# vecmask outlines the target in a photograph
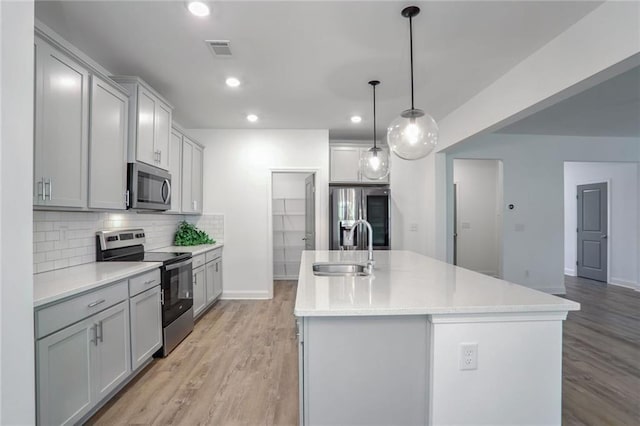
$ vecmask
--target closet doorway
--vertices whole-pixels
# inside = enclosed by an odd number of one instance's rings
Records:
[[[307,172],[272,172],[272,179],[273,267],[273,280],[297,280],[299,275],[301,255],[303,250],[314,250],[316,241],[315,228],[315,173]]]

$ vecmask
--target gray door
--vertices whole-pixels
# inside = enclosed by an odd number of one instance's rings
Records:
[[[305,235],[304,239],[305,243],[305,250],[315,250],[315,174],[310,174],[305,180]]]
[[[577,276],[605,282],[607,281],[607,214],[607,183],[596,183],[598,184],[581,185],[577,186]]]

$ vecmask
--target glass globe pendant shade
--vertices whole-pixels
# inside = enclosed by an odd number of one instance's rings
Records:
[[[387,141],[391,151],[400,158],[407,160],[416,160],[425,157],[432,152],[438,141],[438,136],[439,132],[437,123],[431,116],[418,109],[410,109],[405,111],[389,125],[387,133]]]
[[[378,147],[373,147],[368,150],[364,151],[360,159],[360,171],[365,177],[371,180],[380,180],[386,178],[389,173],[389,157],[387,151],[384,150]]]

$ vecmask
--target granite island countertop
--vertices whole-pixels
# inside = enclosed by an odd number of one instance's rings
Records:
[[[372,275],[363,277],[351,276],[325,277],[314,276],[311,265],[315,262],[366,262],[367,251],[304,251],[302,255],[294,314],[299,317],[312,316],[356,316],[506,313],[539,312],[565,312],[580,309],[578,303],[459,267],[409,251],[374,251],[375,268]]]

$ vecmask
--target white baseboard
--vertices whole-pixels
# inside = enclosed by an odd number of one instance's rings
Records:
[[[245,291],[242,290],[238,291],[224,291],[220,298],[223,300],[262,300],[271,299],[272,297],[270,296],[268,291]]]
[[[636,282],[611,277],[610,281],[609,279],[609,284],[610,284],[623,287],[632,289],[640,292],[640,288]]]
[[[576,276],[576,273],[575,268],[565,268],[564,273],[569,276]]]

